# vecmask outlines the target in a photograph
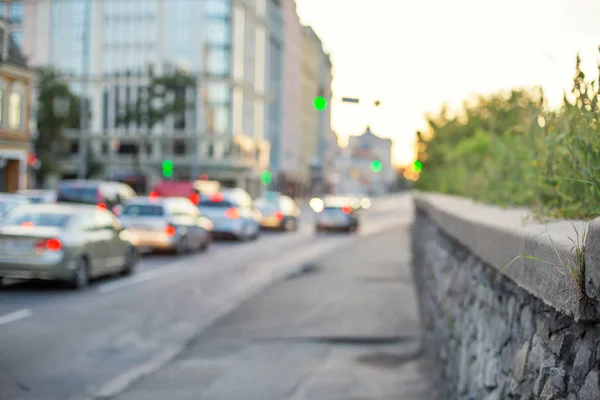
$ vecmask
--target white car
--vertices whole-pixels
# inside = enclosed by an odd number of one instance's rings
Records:
[[[256,239],[260,234],[260,224],[261,214],[255,208],[251,196],[243,189],[227,189],[208,195],[201,196],[199,204],[199,208],[202,214],[208,218],[213,224],[212,234],[214,238],[220,238],[227,237],[241,240]]]

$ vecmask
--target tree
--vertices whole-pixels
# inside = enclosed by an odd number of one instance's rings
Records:
[[[188,102],[185,95],[187,89],[195,87],[195,81],[194,77],[180,71],[174,73],[169,75],[157,76],[151,76],[151,81],[143,96],[138,96],[137,100],[133,103],[127,104],[124,110],[117,120],[119,125],[123,125],[127,126],[133,124],[139,128],[141,133],[137,146],[137,164],[138,171],[142,171],[141,158],[141,149],[145,147],[149,141],[150,135],[154,127],[163,122],[170,116],[182,118],[186,112],[193,104]]]
[[[60,167],[59,160],[66,143],[63,134],[63,129],[78,129],[80,125],[79,111],[80,105],[80,99],[72,93],[66,82],[62,80],[61,75],[50,67],[42,67],[37,70],[37,101],[38,105],[37,118],[38,137],[34,144],[35,152],[41,164],[36,173],[37,182],[43,183],[48,175],[55,173],[60,173]]]

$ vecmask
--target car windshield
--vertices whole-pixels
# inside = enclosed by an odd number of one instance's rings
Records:
[[[72,202],[88,204],[96,204],[98,201],[98,192],[97,188],[93,187],[78,187],[67,186],[59,188],[57,196],[57,202]]]
[[[237,206],[232,202],[226,199],[225,199],[218,201],[208,198],[202,198],[199,204],[200,207],[224,207],[228,208],[235,207]]]
[[[327,206],[324,208],[324,212],[335,214],[333,213],[347,213],[345,212],[344,212],[344,208],[346,208],[350,209],[352,207],[331,206]]]
[[[279,204],[278,199],[257,199],[254,203],[255,207],[264,212],[267,211],[274,211],[278,209],[279,208]]]
[[[2,214],[6,212],[19,205],[21,203],[20,202],[12,200],[0,200],[0,214]]]
[[[121,215],[126,216],[136,216],[153,217],[157,217],[164,216],[164,210],[162,206],[158,205],[136,205],[133,204],[125,206]]]
[[[42,196],[28,196],[29,201],[33,204],[40,204],[44,202],[44,197]]]
[[[21,225],[26,224],[36,226],[64,228],[69,221],[72,215],[67,213],[49,212],[35,212],[25,211],[11,214],[3,221],[3,225]]]

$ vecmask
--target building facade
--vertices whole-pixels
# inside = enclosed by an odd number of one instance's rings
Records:
[[[348,147],[339,151],[336,161],[336,166],[339,177],[335,186],[335,192],[339,194],[362,193],[372,195],[386,194],[395,180],[395,171],[392,165],[391,157],[392,153],[392,141],[375,135],[368,126],[366,131],[358,136],[350,136]],[[372,170],[372,163],[376,160],[381,163],[381,170]]]
[[[0,19],[0,192],[12,192],[27,188],[28,160],[31,148],[29,124],[31,91],[35,76],[27,67],[25,58],[20,52],[18,45],[10,34],[10,23],[5,19]]]
[[[23,26],[25,2],[24,0],[4,0],[0,2],[0,18],[3,18],[8,25],[9,33],[10,36],[17,48],[22,50],[23,46],[24,38]]]
[[[268,133],[265,101],[267,88],[267,51],[270,39],[267,30],[268,0],[78,0],[37,0],[25,3],[23,25],[24,51],[34,65],[51,65],[67,76],[72,91],[89,99],[91,111],[90,141],[95,154],[105,162],[105,172],[110,178],[127,172],[154,180],[160,178],[160,165],[165,158],[173,161],[176,178],[187,179],[203,174],[231,185],[244,187],[254,193],[260,190],[259,173],[268,167],[269,155]],[[195,85],[179,92],[180,100],[191,106],[182,115],[172,115],[150,129],[120,122],[123,110],[144,97],[153,76],[169,76],[176,72],[186,74],[194,79]],[[63,170],[68,174],[77,171],[77,132],[73,132],[72,158],[66,160]]]
[[[303,30],[297,13],[295,0],[282,0],[282,4],[284,20],[284,30],[283,83],[283,118],[282,131],[280,136],[279,159],[280,170],[278,175],[279,190],[295,196],[303,196],[304,174],[300,167],[302,127],[302,86]]]
[[[284,51],[284,12],[282,7],[281,0],[269,0],[267,8],[268,45],[267,50],[267,94],[266,98],[267,118],[267,137],[270,147],[269,170],[274,178],[273,184],[278,187],[281,170],[283,123],[282,115],[283,113],[283,73]]]
[[[318,113],[318,137],[317,164],[313,167],[311,181],[314,190],[318,190],[319,194],[324,194],[330,191],[331,182],[334,165],[331,160],[332,154],[337,146],[337,137],[334,133],[331,126],[332,81],[333,80],[332,69],[332,65],[330,55],[323,53],[319,65],[319,91],[318,95],[326,99],[328,106],[323,110]]]
[[[302,42],[301,81],[301,126],[300,147],[299,164],[305,188],[304,189],[305,193],[313,194],[313,183],[316,180],[315,173],[320,167],[319,157],[320,135],[323,124],[322,115],[314,108],[314,100],[320,93],[322,87],[321,82],[321,66],[323,54],[322,43],[312,28],[305,26],[302,29]]]

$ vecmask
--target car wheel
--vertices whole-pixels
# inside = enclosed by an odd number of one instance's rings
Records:
[[[177,243],[174,250],[175,254],[180,255],[186,254],[189,250],[190,248],[188,236],[186,235],[187,236],[182,236],[178,242]]]
[[[128,250],[126,257],[126,262],[123,269],[122,274],[125,275],[129,275],[133,274],[138,260],[138,252],[136,248],[132,247]]]
[[[211,241],[209,236],[208,238],[201,242],[199,249],[200,252],[205,252],[209,249],[210,243]]]
[[[82,289],[89,285],[89,264],[86,258],[82,257],[78,257],[75,262],[76,268],[75,266],[74,274],[71,281],[71,286],[75,289]]]
[[[1,277],[0,278],[0,289],[1,289],[5,286],[6,280],[5,278]]]
[[[283,230],[286,231],[292,231],[296,230],[296,224],[295,220],[291,219],[287,219],[283,225]]]

